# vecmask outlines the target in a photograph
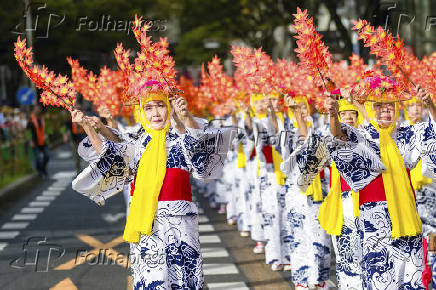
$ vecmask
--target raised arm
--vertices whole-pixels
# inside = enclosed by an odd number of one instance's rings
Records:
[[[91,123],[91,119],[90,118],[85,116],[82,111],[77,110],[75,110],[71,112],[72,122],[81,125],[89,138],[94,149],[98,154],[100,154],[102,149],[102,141],[93,127],[94,123]]]
[[[183,123],[185,127],[194,129],[198,129],[200,128],[198,124],[189,110],[188,107],[187,101],[182,97],[176,97],[178,98],[173,98],[171,101],[178,119]]]
[[[98,108],[98,113],[100,117],[105,119],[108,127],[118,130],[118,125],[116,121],[114,120],[110,111],[106,106],[102,106]]]
[[[339,106],[337,100],[329,94],[328,95],[325,101],[325,107],[327,110],[329,114],[330,124],[330,131],[333,136],[338,139],[345,141],[347,141],[347,137],[345,133],[343,132],[341,128],[341,124],[339,120],[338,113]]]
[[[278,126],[277,118],[270,98],[268,98],[268,106],[269,116],[268,116],[270,120],[274,130],[274,133],[277,134],[279,129]]]
[[[433,101],[432,100],[430,93],[425,89],[420,87],[419,85],[416,86],[417,94],[417,99],[422,101],[427,107],[434,121],[436,121],[436,107]]]
[[[296,120],[298,127],[300,135],[305,139],[308,135],[308,131],[305,120],[304,121],[302,116],[301,109],[301,108],[295,101],[291,96],[287,95],[285,98],[285,103],[292,111]]]

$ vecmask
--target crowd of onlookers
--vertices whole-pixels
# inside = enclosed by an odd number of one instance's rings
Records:
[[[66,142],[65,137],[69,131],[65,123],[69,118],[68,114],[62,110],[54,108],[46,109],[39,104],[31,107],[14,108],[7,106],[0,106],[0,187],[4,178],[20,174],[24,174],[32,170],[32,166],[43,177],[47,177],[46,167],[48,160],[48,147],[59,143]],[[41,153],[44,157],[39,157]],[[37,118],[33,117],[38,114]]]

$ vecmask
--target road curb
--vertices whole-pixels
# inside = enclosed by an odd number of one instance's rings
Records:
[[[22,177],[19,179],[8,185],[2,189],[0,189],[0,200],[1,200],[7,197],[14,192],[20,191],[25,188],[29,186],[31,184],[35,184],[39,183],[38,178],[39,180],[39,175],[36,173],[32,173]]]

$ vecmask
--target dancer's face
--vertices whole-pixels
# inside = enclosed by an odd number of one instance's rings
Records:
[[[279,112],[281,111],[280,100],[279,98],[271,98],[271,100],[272,106],[275,112]]]
[[[407,111],[409,118],[412,123],[417,123],[421,121],[422,119],[423,111],[423,107],[422,103],[417,102],[411,104],[407,107]]]
[[[261,114],[267,113],[266,112],[266,104],[265,100],[258,100],[254,101],[254,108],[256,112],[256,113]]]
[[[143,107],[143,112],[144,110],[145,117],[150,123],[152,128],[156,130],[159,130],[164,128],[165,127],[167,118],[169,113],[166,105],[163,101],[155,100],[156,101],[151,101],[146,103]]]
[[[308,109],[305,103],[298,103],[298,104],[300,107],[301,115],[304,121],[305,119],[306,121],[306,117],[307,118],[309,113],[308,110]]]
[[[395,107],[393,102],[376,102],[373,107],[375,111],[377,123],[382,127],[388,127],[394,122],[395,108]]]
[[[341,119],[341,122],[353,127],[356,125],[358,116],[357,112],[353,110],[346,110],[348,111],[343,111],[339,112],[339,115]]]

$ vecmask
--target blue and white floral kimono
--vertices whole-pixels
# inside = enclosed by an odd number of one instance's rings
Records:
[[[274,174],[270,174],[271,184],[270,186],[263,196],[262,202],[263,224],[265,239],[265,255],[267,264],[271,264],[290,265],[289,235],[286,206],[285,200],[287,192],[287,187],[277,183],[277,177],[275,173]],[[278,131],[276,134],[272,129],[272,124],[269,124],[270,133],[268,131],[267,142],[280,154],[281,150],[280,143],[282,137],[294,138],[295,132],[293,131],[285,131],[285,124],[277,116]],[[284,118],[284,122],[288,119]]]
[[[286,182],[287,191],[286,200],[289,236],[288,235],[292,277],[293,283],[297,286],[309,287],[311,285],[324,285],[329,278],[330,266],[330,249],[331,241],[329,236],[320,226],[318,220],[318,213],[321,202],[314,202],[312,198],[307,196],[304,193],[312,182],[317,174],[324,168],[328,159],[326,146],[323,143],[323,136],[311,128],[308,128],[308,134],[305,141],[298,134],[293,138],[286,138],[282,150],[283,162],[281,168],[287,177]]]
[[[423,256],[422,235],[392,239],[392,225],[388,210],[386,201],[361,203],[359,214],[359,226],[363,256],[362,268],[364,289],[423,289],[422,278],[422,273],[424,265]],[[370,124],[366,123],[363,129],[358,129],[342,124],[342,129],[348,138],[346,142],[335,139],[328,144],[331,157],[335,162],[339,171],[353,191],[361,191],[382,173],[385,168],[381,161],[379,135],[376,129]],[[404,161],[406,169],[413,169],[421,158],[423,162],[423,174],[430,177],[434,178],[436,165],[436,136],[434,128],[434,123],[431,119],[429,122],[410,126],[398,125],[394,131],[392,137]]]
[[[159,201],[154,221],[151,236],[142,235],[139,243],[130,243],[130,258],[134,289],[203,289],[204,286],[198,227],[198,211],[196,205],[189,196],[181,200],[177,199],[178,193],[176,188],[174,194],[176,198],[169,201]],[[151,138],[142,128],[136,134],[120,135],[122,142],[118,144],[104,139],[102,153],[98,156],[92,148],[88,137],[83,141],[79,150],[84,158],[91,163],[73,182],[73,189],[83,194],[99,204],[103,204],[106,199],[122,190],[124,185],[132,180],[136,173],[141,156]],[[187,129],[185,134],[179,134],[171,126],[166,140],[167,150],[167,173],[169,169],[180,172],[191,173],[196,179],[207,180],[218,177],[221,171],[226,154],[234,134],[229,129],[220,129],[203,127],[202,129]],[[188,188],[183,188],[191,194],[188,179]]]
[[[125,135],[132,134],[136,133],[141,127],[141,124],[137,123],[131,126],[129,126],[120,122],[118,122],[118,130],[121,134]],[[131,184],[125,184],[123,188],[123,195],[126,206],[126,218],[128,215],[131,195],[130,197],[131,188]]]
[[[254,241],[261,242],[265,242],[265,238],[263,226],[264,222],[262,207],[265,200],[274,177],[274,172],[272,164],[268,164],[262,151],[263,147],[268,145],[268,135],[270,131],[268,119],[267,118],[259,119],[255,117],[252,119],[253,127],[252,132],[246,132],[247,136],[254,142],[256,153],[256,165],[253,172],[251,172],[252,179],[254,176],[254,189],[251,195],[250,215],[251,223],[251,237]]]

